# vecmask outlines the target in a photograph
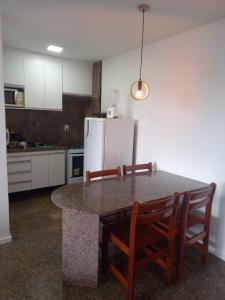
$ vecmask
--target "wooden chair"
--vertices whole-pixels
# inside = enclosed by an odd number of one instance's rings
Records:
[[[151,172],[152,170],[152,163],[150,162],[146,164],[129,165],[123,165],[123,174],[124,176],[131,172],[132,173],[134,173],[136,171],[141,171],[139,170],[147,171]]]
[[[115,176],[120,177],[121,175],[121,169],[122,168],[118,167],[114,169],[110,169],[98,171],[90,172],[91,171],[86,171],[86,182],[90,183],[92,179],[100,177],[113,176]]]
[[[101,178],[100,180],[105,177],[108,176],[115,176],[120,177],[121,175],[121,169],[120,167],[116,167],[118,168],[91,172],[90,171],[86,171],[86,182],[90,183],[94,178]],[[110,214],[101,215],[100,217],[100,221],[105,225],[111,224],[112,223],[116,223],[120,221],[122,219],[128,218],[128,214],[130,210],[126,210],[126,209],[123,211]]]
[[[128,222],[113,224],[103,228],[102,262],[103,270],[110,270],[114,275],[127,290],[127,299],[132,300],[134,293],[134,283],[135,269],[138,267],[142,267],[149,263],[154,262],[164,269],[164,275],[166,283],[169,284],[172,278],[172,269],[175,233],[176,219],[176,212],[179,196],[177,193],[171,196],[141,204],[139,202],[135,202],[132,208],[131,220]],[[127,280],[114,265],[108,263],[108,244],[110,241],[126,254],[128,257],[128,276]],[[164,230],[158,227],[155,223],[160,220],[168,220],[169,226],[168,230]],[[140,250],[144,256],[139,260],[136,255]],[[164,244],[157,245],[157,242],[166,241],[165,245]]]
[[[179,236],[179,244],[177,264],[177,278],[180,282],[183,278],[184,270],[184,263],[185,249],[190,246],[192,246],[198,249],[202,252],[202,263],[207,263],[208,253],[209,235],[211,214],[212,206],[212,202],[214,195],[216,187],[216,183],[211,183],[209,187],[204,188],[200,190],[185,193],[180,213],[180,220],[178,220],[177,228],[177,232]],[[203,227],[201,231],[190,236],[190,231],[187,236],[187,230],[195,226],[201,224]],[[200,208],[204,208],[205,212],[195,211]],[[202,239],[202,243],[198,242]]]

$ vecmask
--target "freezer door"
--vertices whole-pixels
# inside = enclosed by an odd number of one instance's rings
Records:
[[[132,164],[133,158],[133,152],[134,130],[134,120],[130,119],[125,119],[119,118],[117,119],[107,119],[105,129],[105,150],[104,169],[114,168],[118,166],[122,166],[124,164],[128,165]]]
[[[104,154],[104,144],[105,120],[103,119],[86,118],[85,120],[84,133],[84,181],[85,179],[85,175],[87,170],[92,171],[102,170],[103,168]]]

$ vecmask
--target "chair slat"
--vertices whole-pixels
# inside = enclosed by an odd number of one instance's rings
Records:
[[[172,279],[173,253],[175,236],[176,222],[176,213],[180,194],[176,193],[174,195],[145,203],[135,202],[132,207],[131,217],[130,222],[118,224],[112,224],[103,228],[103,235],[104,239],[103,243],[102,256],[103,267],[108,265],[108,249],[107,244],[111,241],[128,256],[128,279],[127,281],[117,268],[113,265],[111,263],[109,269],[116,277],[127,289],[127,299],[132,300],[134,292],[134,281],[135,269],[138,267],[142,267],[149,263],[154,262],[164,269],[164,274],[166,283],[170,283]],[[168,229],[164,230],[155,223],[160,220],[164,221],[167,220],[169,225]],[[144,257],[137,257],[137,251],[141,251],[144,255]],[[167,242],[162,244],[156,244],[163,241]]]
[[[127,165],[123,165],[123,175],[126,175],[131,172],[131,173],[135,173],[133,172],[143,170],[150,172],[152,171],[152,163],[150,162],[146,164]]]
[[[120,177],[121,175],[121,170],[119,166],[118,167],[114,169],[110,169],[97,171],[92,172],[88,171],[86,171],[86,182],[90,183],[91,180],[95,178],[99,178],[109,176],[115,176]]]
[[[179,236],[179,248],[178,252],[177,273],[177,278],[180,282],[183,278],[184,270],[184,262],[185,248],[189,246],[200,249],[202,252],[202,263],[207,263],[208,253],[209,236],[211,213],[212,207],[212,203],[216,188],[216,184],[212,182],[209,186],[200,190],[186,192],[184,196],[183,203],[181,209],[181,213],[179,225],[177,232]],[[195,234],[191,236],[187,233],[187,229],[197,225],[201,225],[204,227],[202,231]],[[200,214],[198,210],[199,208],[203,208],[206,210]],[[199,240],[202,240],[203,244],[199,247]]]

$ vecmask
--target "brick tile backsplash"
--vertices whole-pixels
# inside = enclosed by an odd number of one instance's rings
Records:
[[[24,140],[31,142],[36,142],[50,144],[64,144],[67,146],[72,146],[83,145],[84,122],[84,118],[91,115],[99,110],[100,104],[95,100],[88,97],[73,96],[63,95],[63,110],[61,111],[28,110],[16,109],[6,109],[6,127],[11,131],[17,132],[22,134]],[[71,125],[71,131],[66,133],[64,131],[64,124]]]

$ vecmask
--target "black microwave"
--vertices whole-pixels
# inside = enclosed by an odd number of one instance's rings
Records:
[[[5,87],[4,90],[5,106],[8,107],[14,107],[23,108],[24,106],[24,89],[22,88],[17,88]]]

